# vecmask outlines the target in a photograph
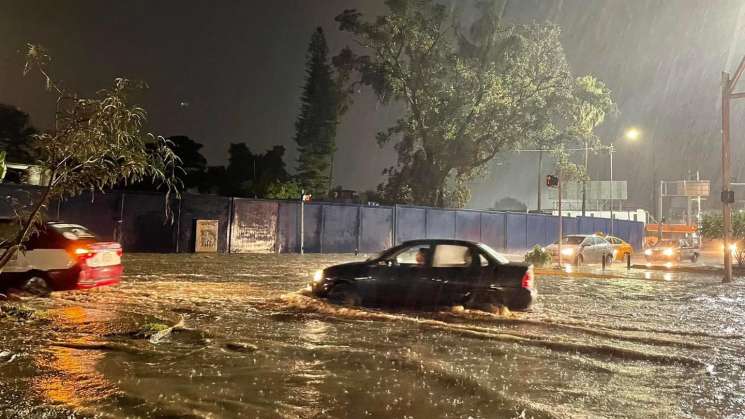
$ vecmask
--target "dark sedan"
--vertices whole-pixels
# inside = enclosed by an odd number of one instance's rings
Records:
[[[646,249],[644,253],[647,260],[650,261],[654,261],[681,262],[685,260],[689,260],[694,263],[698,260],[699,254],[699,249],[691,245],[686,240],[662,240],[654,245],[656,246]]]
[[[505,306],[513,310],[528,310],[537,297],[532,266],[522,263],[512,263],[485,244],[456,240],[416,240],[403,243],[365,261],[332,266],[316,273],[311,284],[313,294],[336,303],[351,305],[427,307],[457,305],[481,309],[492,309],[496,306]]]

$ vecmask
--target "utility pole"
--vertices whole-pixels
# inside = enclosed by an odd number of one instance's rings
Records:
[[[732,257],[730,249],[730,244],[732,233],[731,206],[734,202],[734,193],[731,189],[731,178],[730,133],[730,103],[731,99],[745,98],[745,93],[735,93],[734,90],[737,83],[745,70],[745,57],[743,57],[735,73],[734,77],[730,78],[729,72],[722,72],[722,190],[721,197],[723,208],[724,264],[724,275],[723,282],[732,282]]]
[[[613,210],[614,202],[614,198],[613,191],[614,193],[613,182],[613,159],[614,147],[612,143],[609,147],[610,163],[610,223],[610,235],[614,235],[614,215]]]
[[[557,172],[558,178],[557,186],[558,198],[558,202],[559,224],[559,236],[558,247],[559,269],[563,268],[562,267],[562,251],[563,229],[562,201],[562,195],[561,191],[562,187],[561,169]]]
[[[538,153],[538,179],[537,202],[537,211],[540,213],[542,209],[542,204],[541,200],[542,196],[542,174],[541,176],[542,168],[543,150],[541,149]]]
[[[583,217],[586,215],[586,186],[587,182],[583,178],[582,183],[582,200],[581,213]],[[585,171],[587,174],[588,170],[589,150],[587,141],[585,141],[585,156],[584,163]]]
[[[304,207],[306,196],[304,188],[301,192],[300,215],[300,255],[304,254]]]

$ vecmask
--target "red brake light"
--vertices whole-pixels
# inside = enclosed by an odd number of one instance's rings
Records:
[[[527,270],[523,276],[521,284],[522,288],[532,289],[534,284],[534,276],[532,264]]]
[[[123,254],[123,249],[119,248],[116,251],[117,254],[120,258]]]
[[[94,256],[94,252],[90,249],[87,247],[75,247],[70,250],[71,254],[79,259],[85,260]]]

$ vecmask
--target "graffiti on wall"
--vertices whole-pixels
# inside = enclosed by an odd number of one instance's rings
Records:
[[[277,225],[278,203],[274,202],[252,201],[241,199],[235,199],[232,225],[230,249],[231,253],[265,253],[274,252],[277,241]]]

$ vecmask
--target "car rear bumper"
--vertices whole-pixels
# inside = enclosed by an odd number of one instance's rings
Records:
[[[88,289],[103,286],[120,284],[123,268],[122,264],[102,267],[83,267],[77,266],[67,270],[48,272],[51,288],[57,291],[81,289]]]
[[[123,272],[123,265],[115,265],[112,266],[89,268],[81,270],[77,283],[76,289],[86,289],[95,287],[120,284],[121,280],[121,276]]]

